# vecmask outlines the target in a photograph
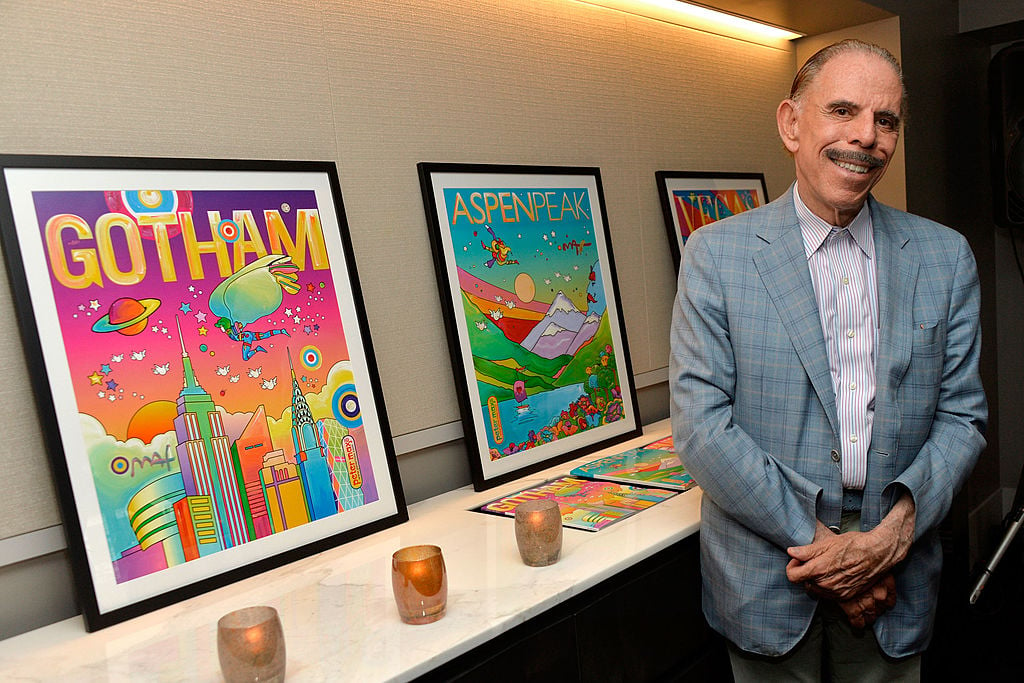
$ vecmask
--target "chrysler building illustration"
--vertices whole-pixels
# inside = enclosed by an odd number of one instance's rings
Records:
[[[290,352],[288,351],[289,364],[292,382],[292,435],[296,456],[310,520],[321,519],[338,513],[339,509],[331,480],[330,468],[311,411],[300,386],[293,367]]]

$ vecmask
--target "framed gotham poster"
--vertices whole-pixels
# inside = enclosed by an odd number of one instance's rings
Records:
[[[689,235],[701,227],[726,217],[765,205],[768,200],[764,175],[759,173],[657,171],[656,177],[669,244],[678,271],[684,245]]]
[[[336,168],[332,163],[8,156],[1,158],[0,212],[4,250],[50,454],[86,625],[91,631],[406,520],[407,516],[345,220]]]
[[[598,168],[442,164],[421,163],[419,170],[462,411],[462,417],[475,488],[481,490],[640,434],[640,424]]]

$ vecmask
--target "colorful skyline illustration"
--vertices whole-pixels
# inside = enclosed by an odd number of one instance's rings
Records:
[[[82,433],[117,580],[121,582],[279,533],[377,500],[377,489],[327,249],[314,191],[46,191],[33,194]]]

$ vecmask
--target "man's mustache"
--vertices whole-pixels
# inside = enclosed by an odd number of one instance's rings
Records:
[[[829,159],[835,161],[843,161],[867,166],[872,169],[881,167],[885,165],[884,161],[863,152],[827,149],[826,154]]]

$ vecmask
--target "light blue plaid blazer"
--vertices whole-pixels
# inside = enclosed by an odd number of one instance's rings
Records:
[[[764,207],[700,228],[686,243],[671,328],[670,382],[674,444],[686,467],[703,489],[701,544],[704,612],[711,626],[742,649],[771,656],[787,653],[807,632],[817,601],[786,579],[787,547],[811,543],[817,518],[827,525],[839,525],[842,492],[841,471],[830,455],[840,449],[839,423],[824,340],[791,189]],[[928,220],[887,207],[869,198],[876,248],[880,326],[876,351],[876,400],[862,512],[863,529],[874,528],[906,487],[916,503],[916,543],[897,571],[897,605],[875,622],[874,631],[885,653],[898,657],[923,651],[931,637],[942,559],[936,530],[983,449],[987,407],[979,375],[979,285],[973,253],[961,234]]]

